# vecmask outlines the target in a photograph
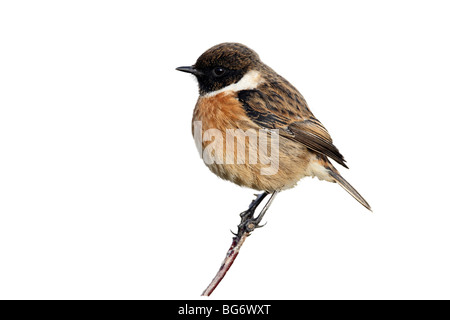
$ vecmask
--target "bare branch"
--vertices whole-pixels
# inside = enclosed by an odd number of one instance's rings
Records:
[[[244,232],[242,235],[233,237],[233,241],[227,253],[225,258],[222,263],[219,270],[214,278],[209,285],[202,294],[202,296],[209,296],[215,289],[224,277],[236,258],[239,253],[241,247],[244,242],[250,233],[251,232]]]
[[[215,289],[224,277],[234,262],[242,246],[246,239],[255,228],[261,227],[260,223],[264,215],[267,211],[274,199],[278,191],[272,193],[270,198],[257,217],[254,217],[255,210],[258,206],[269,193],[265,192],[257,196],[256,200],[253,200],[248,209],[240,214],[241,218],[241,222],[238,226],[238,231],[233,240],[231,245],[216,275],[209,285],[202,294],[202,296],[209,296]]]

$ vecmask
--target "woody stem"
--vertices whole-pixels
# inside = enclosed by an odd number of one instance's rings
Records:
[[[226,256],[221,265],[219,270],[214,278],[202,294],[202,296],[209,296],[215,289],[224,277],[234,262],[243,244],[252,231],[256,228],[271,204],[275,196],[279,192],[275,191],[271,196],[269,200],[260,213],[255,219],[254,212],[257,207],[269,193],[265,192],[257,196],[257,198],[250,204],[249,209],[241,214],[241,222],[238,227],[238,231],[233,238],[232,243],[227,252]]]

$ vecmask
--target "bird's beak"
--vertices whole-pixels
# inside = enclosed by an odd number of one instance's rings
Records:
[[[176,68],[176,70],[193,74],[197,76],[203,75],[203,73],[195,68],[194,66],[184,66]]]

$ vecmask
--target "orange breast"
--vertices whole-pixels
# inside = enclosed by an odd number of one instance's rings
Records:
[[[235,93],[224,92],[211,97],[199,97],[194,112],[193,121],[202,121],[202,126],[203,130],[213,129],[217,129],[224,133],[226,132],[226,129],[237,129],[239,128],[245,130],[251,126],[250,122]]]
[[[245,133],[254,130],[258,135],[259,127],[248,118],[236,94],[231,92],[224,92],[211,97],[199,97],[193,114],[192,129],[195,138],[202,140],[196,142],[201,149],[202,157],[205,163],[211,171],[223,179],[231,181],[239,185],[258,190],[274,191],[292,187],[301,178],[305,175],[305,168],[309,161],[309,156],[303,146],[289,140],[280,141],[279,169],[274,175],[261,175],[261,169],[269,166],[266,161],[261,161],[259,150],[259,138],[255,142],[240,134],[241,139],[236,139],[236,144],[230,149],[226,142],[227,130],[241,129]],[[194,123],[198,121],[201,122],[201,131],[197,132]],[[249,160],[249,154],[257,155],[256,163]],[[222,161],[207,161],[212,158],[219,159]],[[220,133],[220,139],[216,139],[216,133]],[[246,159],[240,163],[238,159]],[[201,137],[195,136],[201,132]],[[211,133],[215,137],[210,139]]]

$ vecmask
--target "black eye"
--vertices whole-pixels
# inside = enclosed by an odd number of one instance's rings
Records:
[[[220,67],[217,67],[212,70],[214,76],[216,77],[220,77],[224,75],[226,70],[224,68]]]

